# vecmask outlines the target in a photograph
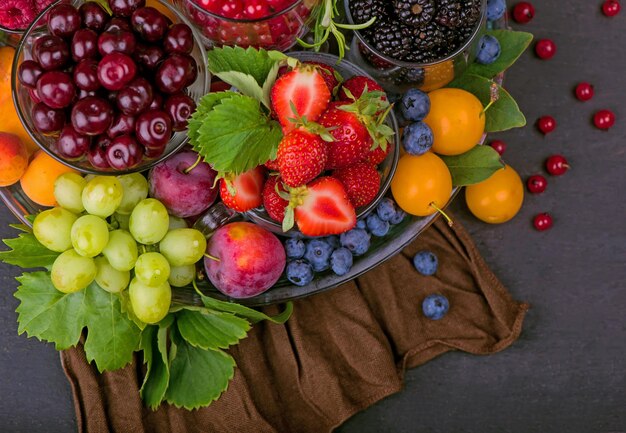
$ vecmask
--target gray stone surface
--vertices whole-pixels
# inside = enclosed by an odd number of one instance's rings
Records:
[[[532,303],[520,340],[502,353],[484,358],[452,352],[407,373],[405,390],[358,414],[337,430],[342,433],[461,432],[535,432],[602,433],[626,431],[626,192],[626,110],[623,102],[626,92],[623,70],[626,66],[626,12],[611,20],[600,15],[600,1],[573,0],[569,2],[536,2],[537,17],[525,28],[540,38],[549,37],[556,41],[559,53],[551,62],[540,61],[528,52],[509,73],[505,83],[528,117],[529,127],[493,136],[508,142],[505,158],[524,177],[542,170],[543,160],[552,153],[562,153],[569,159],[573,170],[559,178],[549,178],[548,191],[540,196],[527,196],[521,213],[512,221],[502,226],[489,226],[473,219],[466,209],[461,195],[452,206],[456,216],[471,232],[481,252],[515,298]],[[16,269],[5,265],[0,267],[0,432],[56,433],[76,430],[69,387],[52,346],[17,335],[14,292]],[[608,133],[594,129],[590,122],[594,111],[604,108],[610,108],[617,114],[617,126]],[[545,210],[554,214],[555,226],[550,232],[538,233],[531,228],[532,216]],[[579,103],[573,96],[573,86],[584,79],[596,85],[596,95],[591,102]],[[542,137],[532,125],[543,114],[554,115],[559,128],[548,137]],[[6,225],[13,220],[7,210],[0,210],[0,237],[12,235]]]

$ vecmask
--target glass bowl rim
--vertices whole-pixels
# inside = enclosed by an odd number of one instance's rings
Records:
[[[188,2],[195,8],[201,12],[206,14],[213,18],[228,22],[234,23],[247,24],[252,24],[267,21],[280,16],[291,11],[306,1],[304,0],[297,0],[292,4],[284,9],[280,11],[275,12],[262,18],[246,19],[240,19],[225,17],[221,15],[211,12],[203,8],[196,3],[197,0],[181,0]],[[316,0],[316,3],[313,7],[317,6],[318,0]]]
[[[359,30],[354,30],[353,33],[359,40],[359,42],[363,44],[370,50],[379,57],[396,67],[414,68],[429,67],[443,63],[454,59],[459,54],[468,48],[473,42],[479,33],[486,15],[487,7],[487,0],[480,0],[481,4],[481,14],[475,25],[471,36],[466,40],[464,44],[450,54],[443,58],[427,63],[407,62],[392,58],[381,53],[373,47],[363,37]],[[346,16],[348,23],[354,25],[354,23],[349,6],[351,0],[344,0],[344,7]]]
[[[181,149],[188,143],[189,139],[188,135],[182,139],[178,145],[165,152],[159,157],[125,170],[112,170],[108,171],[89,168],[76,164],[72,161],[65,160],[39,141],[33,127],[27,122],[17,95],[18,81],[17,74],[19,66],[19,59],[23,52],[29,38],[35,30],[42,27],[42,25],[36,26],[39,22],[51,8],[68,0],[56,0],[40,12],[24,32],[16,48],[12,64],[11,81],[11,90],[13,103],[19,119],[29,136],[39,148],[60,163],[84,174],[99,175],[110,175],[115,176],[135,173],[148,170],[168,158]],[[195,26],[177,9],[168,0],[155,0],[172,12],[179,21],[187,25],[192,31],[194,41],[197,45],[202,59],[202,65],[197,65],[206,69],[205,76],[203,94],[209,93],[211,74],[206,66],[208,62],[203,42]],[[71,3],[86,3],[93,0],[71,0]]]

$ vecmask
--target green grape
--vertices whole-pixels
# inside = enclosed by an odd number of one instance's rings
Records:
[[[54,184],[54,195],[57,202],[60,206],[70,211],[78,214],[83,212],[85,209],[82,202],[82,192],[87,183],[85,179],[77,173],[69,172],[59,175]]]
[[[154,244],[158,242],[164,237],[168,230],[169,222],[169,216],[165,207],[160,201],[152,198],[148,198],[139,202],[131,214],[129,224],[129,229],[134,238],[140,243],[148,245]]]
[[[117,213],[126,215],[130,215],[135,206],[142,200],[148,196],[149,187],[148,182],[144,176],[139,173],[134,173],[132,174],[117,176],[117,177],[123,188],[123,197],[121,203],[117,209]]]
[[[115,269],[119,271],[129,271],[133,269],[138,257],[138,250],[137,243],[128,231],[119,229],[109,232],[109,240],[102,253],[107,259],[110,265]]]
[[[116,222],[117,222],[119,230],[120,229],[127,230],[128,232],[129,226],[130,215],[126,215],[120,214],[116,212],[116,213],[113,214],[111,218]]]
[[[96,283],[104,290],[111,293],[118,293],[124,290],[129,285],[130,279],[130,271],[120,271],[112,267],[106,258],[107,257],[99,256],[94,259],[97,270],[95,278]]]
[[[170,285],[174,287],[183,287],[188,285],[192,283],[194,279],[196,274],[196,270],[195,265],[187,265],[183,266],[172,266],[170,269],[170,275],[168,280]]]
[[[71,229],[71,241],[72,245],[78,254],[87,257],[94,257],[101,253],[109,241],[109,235],[108,226],[105,220],[95,215],[84,215],[77,219],[74,223]]]
[[[202,233],[195,229],[183,228],[173,230],[167,233],[160,243],[160,251],[172,266],[181,266],[194,264],[202,258],[205,252],[207,244],[206,239]]]
[[[122,185],[118,179],[112,176],[96,176],[89,181],[83,190],[82,195],[82,200],[85,210],[90,214],[105,218],[113,214],[119,206],[122,201],[123,195],[123,189]]]
[[[70,211],[60,207],[56,207],[42,212],[37,215],[33,223],[33,233],[36,238],[42,245],[51,250],[57,252],[63,252],[72,248],[71,235],[71,229],[78,217]]]
[[[169,226],[168,228],[170,231],[175,229],[182,228],[188,228],[188,225],[186,221],[182,218],[170,215],[169,218]]]
[[[134,314],[140,320],[146,323],[151,324],[157,323],[165,317],[169,311],[171,300],[171,286],[166,282],[158,286],[151,286],[144,284],[136,278],[133,278],[129,287],[129,295]]]
[[[144,284],[154,286],[158,286],[168,281],[170,274],[170,265],[164,256],[157,252],[148,252],[139,256],[135,265],[135,277]]]
[[[52,266],[51,273],[52,282],[55,288],[64,293],[72,293],[83,289],[89,285],[95,278],[97,271],[96,266],[93,259],[79,255],[75,250],[71,249],[64,252],[57,257]]]

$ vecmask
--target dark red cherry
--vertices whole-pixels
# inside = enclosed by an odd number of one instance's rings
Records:
[[[170,53],[176,52],[184,54],[191,54],[194,44],[193,34],[190,27],[183,23],[177,23],[170,27],[165,36],[164,42],[163,43],[165,52]]]
[[[100,33],[104,28],[110,16],[100,5],[94,1],[88,1],[80,6],[78,10],[82,20],[83,26]]]
[[[33,44],[33,54],[34,58],[44,70],[51,70],[63,68],[70,59],[69,48],[64,40],[56,36],[50,35],[39,37]]]
[[[111,140],[111,142],[108,146],[106,152],[107,161],[112,168],[119,170],[125,170],[133,167],[137,165],[141,162],[143,155],[143,149],[131,135],[122,135]]]
[[[175,131],[181,131],[186,129],[188,119],[195,110],[196,106],[195,101],[187,95],[183,93],[178,93],[168,97],[164,105],[164,111],[169,115],[172,120],[172,129]]]
[[[134,116],[139,114],[147,109],[153,98],[151,84],[144,78],[136,78],[118,92],[116,100],[117,106],[123,114]]]
[[[140,8],[144,7],[146,2],[145,0],[108,0],[109,7],[115,16],[127,17],[131,16],[133,12]]]
[[[60,3],[50,9],[47,14],[47,26],[51,34],[63,38],[68,38],[81,28],[81,16],[76,8],[70,4],[64,3]]]
[[[107,149],[111,141],[106,135],[101,135],[95,138],[89,150],[87,155],[89,161],[94,168],[105,169],[111,168],[106,158]]]
[[[42,102],[52,108],[60,109],[69,106],[76,96],[76,89],[69,74],[58,71],[48,71],[41,75],[37,83],[37,92]]]
[[[123,30],[109,30],[100,34],[98,41],[98,50],[102,56],[115,52],[119,52],[132,55],[135,49],[136,43],[136,39],[134,35],[131,31]]]
[[[34,103],[38,103],[41,102],[41,99],[40,99],[38,94],[36,88],[29,88],[28,91],[29,91],[29,95],[31,99]]]
[[[72,59],[77,62],[89,58],[95,58],[98,54],[98,36],[96,32],[90,29],[79,29],[74,35],[70,47],[72,55]]]
[[[161,157],[165,151],[167,144],[164,145],[160,147],[150,148],[145,148],[144,151],[144,157],[148,159],[155,159]]]
[[[156,68],[161,60],[164,58],[164,53],[162,49],[156,45],[149,45],[144,43],[138,42],[134,54],[134,58],[138,65],[142,66],[149,70],[152,70]]]
[[[31,88],[35,88],[37,81],[44,71],[38,63],[32,60],[24,60],[18,68],[18,79],[20,83],[26,87]]]
[[[79,89],[87,91],[97,91],[101,86],[98,76],[98,62],[93,59],[87,59],[78,63],[74,68],[73,75],[74,82]]]
[[[135,135],[140,143],[147,148],[160,148],[167,144],[171,137],[172,133],[172,122],[169,116],[166,112],[159,110],[150,110],[141,114],[137,119],[135,127]]]
[[[197,76],[197,64],[191,56],[174,53],[168,58],[164,60],[158,68],[155,75],[155,85],[164,93],[172,94],[180,92],[186,87],[194,82]]]
[[[102,134],[108,129],[112,122],[113,118],[113,111],[111,105],[104,99],[100,97],[87,97],[78,101],[72,109],[71,116],[71,121],[74,128],[78,133],[85,135],[97,135]]]
[[[79,134],[70,124],[64,126],[55,144],[57,153],[62,157],[73,160],[80,159],[86,155],[90,147],[90,138],[87,136]]]
[[[122,114],[118,114],[108,129],[107,134],[110,138],[114,138],[121,135],[129,135],[134,134],[135,126],[135,117],[129,116]]]
[[[162,39],[168,29],[169,24],[167,18],[160,12],[156,9],[151,7],[144,7],[133,12],[130,22],[133,29],[137,33],[146,41],[151,42],[156,42]]]
[[[64,110],[51,108],[42,102],[39,102],[34,105],[31,111],[31,117],[35,128],[43,134],[51,134],[59,132],[65,124],[66,118]]]
[[[98,78],[103,87],[109,90],[119,90],[132,80],[135,76],[137,68],[133,60],[128,55],[117,52],[108,54],[101,59],[98,66]]]
[[[123,30],[128,31],[132,31],[132,28],[128,19],[118,17],[114,17],[109,20],[104,27],[104,31]]]

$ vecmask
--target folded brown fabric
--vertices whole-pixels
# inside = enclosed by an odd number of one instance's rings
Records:
[[[249,336],[231,351],[239,366],[228,390],[210,407],[188,412],[165,404],[154,412],[143,406],[138,391],[142,381],[142,366],[140,360],[119,371],[98,374],[95,366],[87,363],[82,346],[63,352],[60,358],[73,390],[79,432],[101,433],[108,432],[184,433],[197,432],[226,433],[314,433],[329,432],[355,413],[401,389],[404,369],[422,364],[449,350],[460,350],[475,354],[490,354],[506,348],[519,336],[527,304],[514,301],[484,262],[466,232],[457,222],[452,229],[440,220],[400,254],[361,277],[334,290],[297,301],[292,318],[284,325],[262,323],[255,325]],[[442,320],[434,321],[424,318],[420,303],[431,293],[443,293],[450,300],[450,311]],[[412,264],[414,254],[424,248],[435,252],[439,259],[439,268],[435,276],[425,277],[416,272]],[[267,312],[277,313],[278,307],[268,307]]]

